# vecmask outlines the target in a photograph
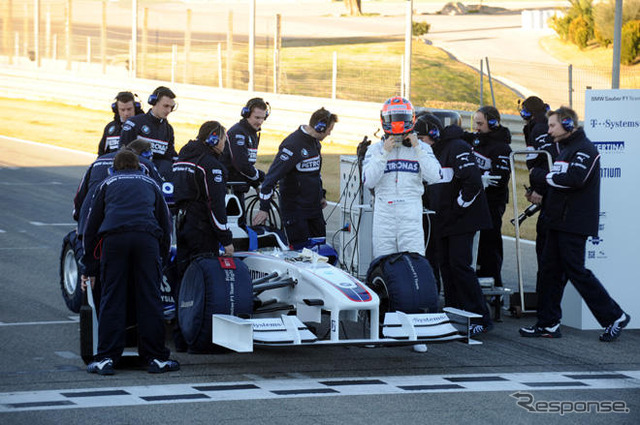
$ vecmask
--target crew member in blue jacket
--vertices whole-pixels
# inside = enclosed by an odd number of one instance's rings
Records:
[[[561,148],[552,169],[545,177],[548,187],[545,203],[547,238],[543,253],[538,292],[537,322],[534,326],[519,328],[522,337],[561,338],[560,323],[562,315],[561,303],[567,279],[572,283],[604,330],[600,337],[602,342],[609,342],[618,338],[622,330],[631,319],[612,298],[594,274],[585,267],[585,249],[587,237],[598,235],[600,188],[600,155],[596,147],[587,137],[582,127],[578,127],[577,114],[570,108],[563,107],[548,113],[548,133]]]
[[[310,237],[326,237],[326,226],[322,211],[327,205],[321,177],[321,141],[330,135],[339,117],[323,108],[313,112],[308,125],[302,125],[282,142],[260,189],[260,210],[253,218],[252,225],[261,225],[266,221],[275,187],[279,183],[280,197],[280,209],[289,244],[296,249],[305,245]]]
[[[270,110],[269,104],[261,98],[251,98],[241,110],[242,119],[230,128],[227,134],[228,140],[221,158],[221,162],[226,168],[228,172],[228,181],[236,183],[245,183],[245,184],[233,187],[233,192],[238,198],[243,209],[243,214],[239,221],[241,225],[245,223],[245,209],[244,196],[251,186],[257,189],[264,178],[265,172],[256,168],[257,154],[262,124],[268,118]]]
[[[136,98],[134,94],[128,91],[118,92],[111,106],[115,118],[105,126],[102,137],[99,143],[98,150],[98,156],[117,151],[120,147],[120,135],[123,123],[135,115],[144,114],[143,110],[140,103]]]
[[[80,183],[74,198],[74,204],[73,219],[78,222],[78,235],[81,239],[84,230],[85,220],[87,216],[93,194],[100,183],[109,176],[109,172],[113,167],[114,159],[118,152],[117,151],[103,155],[91,164],[85,173]],[[163,184],[163,180],[159,174],[155,166],[151,160],[152,156],[151,144],[147,141],[136,139],[127,145],[125,149],[127,149],[139,156],[140,165],[146,175],[150,177],[160,186]]]
[[[137,138],[149,141],[152,147],[153,155],[153,161],[161,175],[167,181],[172,182],[172,163],[177,157],[174,143],[174,131],[167,119],[169,114],[176,109],[175,94],[169,88],[159,85],[148,98],[148,103],[153,107],[145,114],[137,115],[127,120],[123,125],[120,137],[120,146],[125,146],[130,142]]]
[[[85,268],[82,278],[84,282],[92,282],[100,270],[102,286],[100,306],[97,353],[93,362],[88,365],[87,372],[105,375],[114,374],[114,369],[124,350],[127,315],[128,293],[133,292],[138,326],[138,347],[140,356],[147,362],[149,373],[158,373],[179,370],[179,363],[169,359],[170,350],[165,346],[164,314],[160,291],[162,276],[161,263],[169,254],[171,238],[171,227],[170,214],[162,193],[155,181],[145,175],[140,168],[138,156],[130,150],[119,151],[114,160],[114,174],[104,180],[95,193],[85,229],[83,264]]]
[[[427,186],[429,196],[430,208],[436,211],[434,226],[438,228],[438,254],[446,305],[479,314],[482,318],[472,324],[469,331],[472,337],[492,330],[493,324],[475,272],[472,267],[474,234],[479,230],[486,229],[492,226],[485,193],[483,189],[480,171],[474,159],[471,147],[462,139],[464,132],[460,127],[453,125],[443,128],[440,120],[434,114],[426,114],[417,119],[426,125],[426,134],[420,136],[421,140],[430,145],[442,168],[442,180]]]

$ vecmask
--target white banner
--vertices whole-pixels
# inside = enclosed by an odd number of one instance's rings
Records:
[[[640,90],[587,90],[585,96],[585,111],[584,128],[588,138],[595,144],[600,153],[600,209],[599,234],[597,238],[589,238],[586,245],[586,265],[598,278],[623,310],[632,316],[629,328],[640,328],[640,283],[639,279],[640,257]],[[601,328],[571,284],[567,286],[562,306],[563,314],[563,324],[581,329],[597,329]]]

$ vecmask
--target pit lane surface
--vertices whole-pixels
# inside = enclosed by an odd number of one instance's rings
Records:
[[[508,421],[516,423],[637,423],[640,418],[640,358],[640,330],[624,331],[620,341],[608,345],[597,341],[598,332],[564,328],[562,340],[533,340],[517,337],[517,328],[534,320],[507,318],[481,339],[485,344],[473,347],[457,343],[430,345],[428,353],[418,354],[405,347],[371,349],[330,347],[299,349],[259,350],[252,354],[190,355],[174,354],[183,365],[180,372],[156,376],[134,367],[118,371],[112,378],[86,374],[79,352],[77,317],[66,309],[59,290],[58,260],[62,237],[74,227],[71,218],[72,200],[80,178],[93,156],[0,137],[0,385],[0,422],[8,424],[139,423],[350,423],[504,423]],[[624,402],[629,413],[573,414],[529,413],[510,395],[519,391],[532,394],[536,401],[620,400]],[[515,277],[509,274],[504,280],[514,286]]]

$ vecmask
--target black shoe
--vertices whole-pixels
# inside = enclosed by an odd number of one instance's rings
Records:
[[[599,340],[605,342],[611,342],[618,338],[620,334],[622,329],[625,328],[630,321],[630,315],[623,313],[614,323],[606,327],[603,334],[600,335]]]
[[[546,327],[535,326],[519,328],[519,332],[522,337],[533,337],[556,338],[561,338],[562,335],[559,328],[560,323],[556,323],[555,325]]]
[[[113,362],[111,358],[106,358],[99,361],[95,361],[91,363],[87,366],[87,373],[96,373],[100,375],[113,375],[114,373]]]
[[[164,361],[157,359],[153,359],[149,362],[148,371],[150,373],[162,373],[176,371],[180,370],[180,363],[174,360],[168,359]]]

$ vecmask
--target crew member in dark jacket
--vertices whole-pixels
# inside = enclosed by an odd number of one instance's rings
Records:
[[[479,322],[471,325],[470,332],[472,336],[487,332],[494,326],[475,272],[471,266],[474,234],[479,230],[491,227],[491,221],[481,177],[480,171],[475,162],[470,146],[462,139],[464,132],[460,127],[453,125],[444,128],[438,118],[431,114],[425,114],[419,118],[427,126],[427,134],[419,137],[431,146],[442,167],[443,181],[428,186],[430,208],[436,211],[434,226],[438,228],[438,252],[446,305],[479,314],[483,317]]]
[[[326,228],[322,210],[327,204],[321,178],[321,141],[330,135],[338,117],[322,107],[313,113],[308,125],[303,125],[283,141],[261,187],[260,194],[261,205],[260,210],[253,219],[253,225],[260,225],[266,221],[275,187],[279,182],[280,194],[280,208],[289,244],[296,248],[304,246],[310,237],[326,237]]]
[[[548,114],[549,135],[562,147],[552,169],[546,176],[548,187],[545,204],[547,238],[543,254],[539,286],[537,320],[534,326],[520,328],[520,334],[525,337],[560,338],[561,302],[567,279],[571,282],[584,300],[597,321],[605,328],[600,337],[601,341],[608,342],[617,339],[621,331],[629,322],[630,318],[611,297],[601,283],[590,270],[585,268],[585,245],[588,236],[598,236],[600,184],[600,156],[598,150],[586,136],[582,127],[577,127],[577,114],[570,108],[562,107]]]
[[[172,163],[177,157],[174,145],[174,130],[167,120],[169,114],[176,109],[175,95],[168,87],[160,86],[149,96],[148,103],[153,107],[145,114],[133,116],[123,124],[120,136],[120,146],[125,146],[131,141],[137,138],[151,142],[153,154],[153,161],[161,175],[166,181],[172,181]]]
[[[138,156],[131,151],[123,150],[117,154],[114,160],[114,174],[104,180],[95,193],[85,229],[83,263],[86,269],[83,274],[83,281],[92,281],[100,269],[102,286],[99,317],[98,350],[93,363],[89,364],[87,371],[104,375],[113,374],[113,368],[121,356],[125,345],[127,306],[127,293],[134,293],[138,327],[138,346],[141,357],[146,360],[150,374],[179,370],[179,363],[169,359],[169,350],[165,345],[164,315],[160,291],[162,276],[161,262],[168,256],[171,238],[171,226],[170,215],[161,190],[155,182],[144,174],[139,165]]]
[[[545,177],[549,171],[549,163],[547,154],[532,154],[526,155],[526,164],[529,171],[529,177],[530,185],[525,194],[526,199],[533,204],[539,206],[539,213],[536,224],[536,250],[538,269],[536,289],[539,285],[539,277],[542,266],[542,254],[546,240],[547,229],[545,225],[546,219],[544,208],[546,197],[547,185]],[[530,96],[520,104],[520,115],[526,122],[523,128],[527,150],[542,150],[548,152],[553,163],[559,154],[559,145],[548,134],[548,120],[546,114],[549,108],[540,97]]]
[[[112,170],[115,157],[118,152],[111,152],[100,157],[87,169],[81,181],[74,199],[74,206],[73,217],[78,223],[78,236],[82,237],[86,218],[88,214],[91,201],[94,192],[100,183],[109,176],[110,170]],[[148,141],[135,139],[124,148],[131,151],[139,156],[140,166],[146,175],[150,177],[161,187],[163,181],[151,159],[152,157],[151,146]]]
[[[474,133],[465,132],[464,139],[471,144],[476,162],[485,179],[485,188],[492,224],[491,228],[482,230],[480,234],[477,257],[477,277],[493,277],[495,286],[502,286],[501,271],[503,259],[502,226],[502,219],[508,202],[510,170],[509,162],[511,135],[509,129],[500,125],[500,115],[498,110],[491,106],[483,106],[475,112],[473,117]]]
[[[250,185],[257,189],[260,184],[264,179],[265,172],[256,168],[257,154],[260,137],[261,126],[269,114],[269,105],[261,98],[251,98],[242,109],[241,113],[242,119],[228,130],[228,142],[225,146],[221,161],[228,171],[228,181],[245,183],[247,184],[233,187],[233,192],[238,198],[243,209],[243,214],[238,223],[243,225],[245,221],[245,207],[244,196]]]
[[[224,254],[230,257],[233,253],[232,234],[227,223],[225,200],[226,194],[226,170],[219,161],[227,139],[225,128],[218,121],[206,121],[200,128],[196,139],[190,141],[181,149],[178,160],[174,165],[174,198],[179,211],[177,227],[177,257],[179,273],[181,277],[193,256],[204,253],[218,255],[220,245],[224,246]]]
[[[178,277],[172,288],[172,296],[179,306],[180,283],[183,275],[193,258],[202,254],[218,256],[222,245],[225,256],[233,256],[232,233],[227,223],[225,199],[226,195],[226,170],[218,160],[224,149],[227,137],[225,128],[218,121],[208,121],[201,125],[196,139],[190,141],[181,149],[178,160],[174,164],[174,198],[178,213],[176,221],[177,239],[177,253],[176,257]],[[174,342],[177,351],[187,351],[187,345],[181,332],[179,322],[174,329]]]
[[[111,105],[111,109],[114,114],[114,120],[105,126],[102,137],[99,143],[98,152],[98,156],[117,151],[120,147],[120,135],[123,123],[135,115],[144,114],[144,112],[139,101],[135,97],[133,93],[126,91],[118,93]]]

